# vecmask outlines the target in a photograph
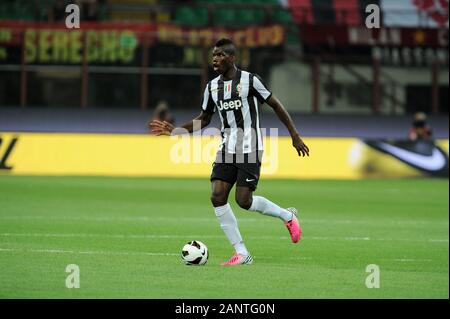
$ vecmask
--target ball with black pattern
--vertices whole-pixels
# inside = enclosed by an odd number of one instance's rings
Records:
[[[209,256],[209,252],[207,246],[203,242],[196,240],[192,240],[194,241],[190,241],[183,246],[181,254],[181,258],[186,265],[205,265],[208,260]]]

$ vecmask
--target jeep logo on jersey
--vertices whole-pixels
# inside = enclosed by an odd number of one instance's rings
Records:
[[[241,107],[242,107],[242,101],[239,99],[235,100],[234,100],[227,102],[223,102],[222,99],[219,103],[218,108],[220,111],[225,110],[230,110],[237,109]]]

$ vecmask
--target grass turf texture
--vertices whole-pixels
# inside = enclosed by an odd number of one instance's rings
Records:
[[[88,177],[32,177],[0,176],[0,298],[449,298],[449,249],[448,180],[422,179],[412,180],[318,181],[290,181],[262,180],[256,193],[284,206],[297,206],[304,233],[300,244],[292,244],[281,220],[242,210],[230,199],[244,239],[255,260],[254,265],[224,268],[218,265],[231,256],[232,250],[220,227],[209,202],[210,185],[207,179],[172,179]],[[210,258],[206,266],[184,266],[180,258],[180,251],[185,242],[195,239],[205,242],[210,250]],[[370,264],[378,264],[381,274],[381,286],[378,290],[365,288],[366,268]],[[77,264],[80,268],[80,289],[67,289],[65,285],[67,264]]]

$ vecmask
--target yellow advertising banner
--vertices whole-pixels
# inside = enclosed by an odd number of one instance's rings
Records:
[[[25,175],[80,175],[205,177],[210,175],[217,148],[220,143],[220,136],[194,136],[160,137],[148,135],[45,133],[24,133],[0,132],[0,174]],[[321,179],[357,179],[369,177],[411,177],[428,175],[448,177],[448,140],[441,140],[428,146],[427,151],[411,149],[417,144],[408,143],[404,145],[377,141],[365,141],[353,138],[303,138],[310,149],[310,157],[299,157],[289,137],[266,137],[264,141],[265,149],[261,173],[264,178]]]

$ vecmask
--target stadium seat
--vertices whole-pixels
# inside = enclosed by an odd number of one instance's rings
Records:
[[[135,22],[138,21],[147,22],[151,20],[151,16],[150,12],[143,10],[138,11],[134,10],[116,9],[112,9],[109,13],[109,19],[119,21],[131,21]],[[157,3],[157,0],[107,0],[107,5],[126,5],[131,7],[133,5],[152,5]],[[104,13],[103,21],[107,15]]]
[[[206,26],[209,22],[209,18],[208,9],[206,8],[196,8],[196,15],[198,20],[197,25],[202,26]]]
[[[158,1],[156,0],[131,0],[133,1],[127,0],[107,0],[107,3],[110,4],[126,4],[124,5],[131,4],[148,5],[157,4]]]
[[[247,2],[240,0],[229,0],[225,2],[228,2],[226,3],[233,4],[246,4]],[[219,0],[215,0],[218,1],[224,2],[225,1]]]
[[[236,11],[236,18],[239,24],[242,25],[261,24],[264,20],[264,12],[260,10],[248,9],[241,9]]]
[[[181,6],[183,7],[178,8],[175,14],[174,22],[185,25],[192,26],[204,26],[208,24],[208,12],[206,8],[196,8],[185,6]]]
[[[55,0],[43,0],[39,1],[39,6],[37,14],[37,19],[40,21],[48,21],[49,17],[49,12],[51,8],[55,5]]]
[[[232,9],[218,9],[214,11],[214,20],[216,24],[224,26],[231,26],[236,23],[236,11]]]
[[[290,12],[286,10],[279,9],[274,11],[272,16],[273,22],[280,23],[286,25],[291,24],[293,21],[292,16]]]
[[[239,2],[246,3],[256,4],[263,5],[279,5],[278,0],[249,0],[245,1],[241,1]]]
[[[195,2],[203,4],[222,4],[231,3],[236,0],[228,0],[230,1],[222,0],[198,0]]]
[[[191,7],[183,6],[176,9],[174,21],[181,24],[186,24],[190,25],[191,23],[195,23],[195,14],[194,10]]]
[[[34,3],[28,2],[17,1],[15,2],[6,2],[2,4],[3,9],[3,18],[5,19],[22,20],[26,20],[30,21],[34,20]]]

